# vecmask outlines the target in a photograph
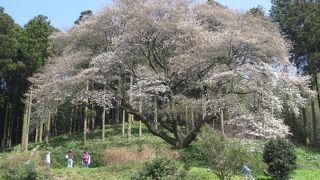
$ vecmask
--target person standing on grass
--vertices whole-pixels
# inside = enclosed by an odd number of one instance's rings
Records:
[[[46,166],[50,168],[51,160],[51,156],[50,151],[47,151],[45,158],[45,164],[48,165]]]
[[[88,168],[90,164],[91,158],[88,151],[86,149],[83,154],[82,160],[84,168]]]
[[[68,168],[72,168],[73,166],[73,160],[74,154],[72,149],[71,149],[69,150],[68,151],[66,156],[67,162],[67,166]]]
[[[249,177],[251,179],[254,180],[254,178],[251,173],[251,171],[247,165],[245,164],[244,163],[242,170],[243,168],[243,171],[246,177],[246,180],[248,180]]]

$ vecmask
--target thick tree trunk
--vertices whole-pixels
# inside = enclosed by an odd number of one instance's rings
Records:
[[[162,123],[164,127],[168,127],[166,129],[167,131],[155,128],[152,122],[149,121],[144,115],[130,109],[126,109],[128,113],[135,115],[137,119],[138,118],[146,125],[148,129],[152,134],[161,138],[169,144],[171,144],[173,147],[178,149],[187,147],[197,136],[197,134],[202,126],[206,123],[209,123],[213,117],[209,116],[206,117],[202,120],[198,120],[198,123],[196,123],[195,127],[190,133],[185,136],[182,136],[182,133],[179,128],[172,129],[170,126],[166,126],[166,125]],[[177,138],[173,138],[172,136],[168,135],[168,132],[174,133],[176,136],[180,136]],[[178,127],[176,122],[174,126]],[[176,120],[171,120],[174,121]]]

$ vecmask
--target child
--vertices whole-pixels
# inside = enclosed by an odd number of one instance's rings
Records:
[[[70,149],[67,154],[66,156],[67,162],[67,166],[68,168],[72,168],[73,166],[73,160],[74,154],[72,149]]]
[[[83,154],[82,161],[83,159],[83,164],[84,168],[88,168],[88,167],[90,164],[91,158],[88,151],[86,149]]]
[[[248,178],[252,178],[250,179],[254,180],[253,175],[252,177],[251,171],[248,167],[248,166],[244,164],[243,167],[243,171],[246,177],[246,180],[248,180]]]
[[[50,169],[51,159],[50,151],[47,151],[45,159],[45,163]]]

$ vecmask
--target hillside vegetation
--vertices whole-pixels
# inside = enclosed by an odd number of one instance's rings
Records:
[[[146,163],[153,167],[152,163],[159,159],[157,166],[159,172],[166,172],[175,167],[177,171],[166,176],[166,179],[219,179],[207,167],[207,161],[205,157],[196,146],[196,142],[186,149],[180,150],[173,149],[161,139],[148,133],[144,133],[140,139],[137,135],[138,128],[133,128],[133,137],[129,143],[127,137],[116,131],[114,127],[107,127],[107,139],[102,143],[100,130],[89,134],[87,146],[83,147],[80,133],[69,138],[66,134],[52,138],[48,145],[44,144],[39,144],[39,148],[33,155],[31,159],[35,161],[37,168],[31,167],[20,167],[19,173],[25,168],[25,173],[32,171],[35,174],[45,174],[38,177],[45,179],[137,179],[142,178],[141,172],[146,172]],[[298,157],[298,168],[294,175],[295,179],[312,179],[316,180],[320,174],[320,152],[317,150],[297,147],[296,150]],[[243,140],[242,142],[246,144],[247,149],[251,154],[249,162],[249,166],[253,170],[253,174],[256,179],[270,179],[266,173],[266,165],[262,160],[262,154],[264,142],[260,141],[255,141]],[[7,179],[8,172],[13,172],[19,168],[16,164],[27,163],[29,155],[12,152],[0,154],[0,158],[5,160],[0,162],[1,169],[0,172],[2,178]],[[92,163],[88,169],[83,168],[81,162],[82,153],[84,149],[88,149],[92,158]],[[66,162],[65,155],[69,148],[75,152],[74,164],[74,168],[66,168]],[[51,169],[46,168],[42,162],[47,150],[51,151],[52,164]],[[235,180],[239,179],[244,179],[240,168],[238,175],[231,178]],[[29,152],[36,148],[38,144],[31,144]],[[19,177],[14,177],[11,179],[19,179]],[[16,151],[20,148],[16,146]]]

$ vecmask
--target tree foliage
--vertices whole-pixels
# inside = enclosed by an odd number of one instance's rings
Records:
[[[6,14],[3,8],[1,6],[0,11],[0,69],[0,119],[5,121],[1,121],[1,127],[2,147],[10,147],[12,143],[17,143],[20,141],[21,131],[21,122],[23,111],[23,102],[24,96],[28,89],[30,84],[27,80],[34,72],[38,71],[50,54],[48,48],[50,43],[49,36],[54,30],[47,18],[47,17],[40,15],[33,19],[23,28],[16,24],[10,15]]]
[[[276,26],[267,19],[255,17],[249,14],[244,14],[230,10],[223,6],[205,3],[194,5],[187,1],[182,0],[158,1],[151,0],[130,2],[123,0],[117,0],[114,6],[106,8],[96,15],[88,17],[84,22],[74,27],[67,32],[61,32],[52,36],[60,53],[49,60],[42,72],[34,76],[32,80],[36,87],[34,94],[37,101],[33,115],[35,121],[44,121],[45,113],[52,113],[56,106],[68,101],[75,103],[88,99],[90,103],[105,107],[110,109],[116,106],[117,102],[121,102],[119,107],[143,122],[152,134],[160,137],[173,146],[179,148],[188,146],[195,138],[202,125],[218,117],[218,113],[222,108],[228,115],[228,124],[247,129],[240,134],[249,134],[260,137],[271,137],[288,134],[288,129],[278,116],[285,102],[296,112],[305,102],[304,95],[308,95],[310,91],[307,86],[308,82],[307,78],[292,75],[288,73],[287,45]],[[187,101],[195,109],[192,124],[186,117],[181,115]],[[88,80],[95,86],[89,91],[84,89],[84,85]],[[140,101],[143,105],[142,112],[138,110]],[[133,84],[129,85],[132,76]],[[153,120],[156,115],[158,122]]]
[[[317,146],[318,133],[317,129],[319,120],[316,115],[316,110],[315,101],[318,100],[318,112],[320,107],[319,78],[318,78],[320,63],[320,50],[320,22],[318,17],[320,16],[320,5],[319,1],[312,1],[304,0],[300,1],[290,0],[272,0],[272,7],[270,15],[275,22],[277,22],[281,29],[281,31],[284,37],[292,42],[292,45],[290,51],[290,60],[296,65],[299,74],[306,74],[311,76],[311,83],[310,81],[311,88],[317,91],[317,98],[311,99],[312,123],[312,141],[313,145]],[[304,142],[308,142],[307,123],[306,109],[302,109],[304,116],[303,120],[304,128],[304,134],[305,138]],[[293,127],[295,137],[300,137],[301,135],[296,133],[298,128]]]
[[[319,2],[311,1],[299,1],[289,0],[283,1],[277,0],[273,0],[272,3],[273,4],[270,15],[274,21],[275,21],[280,25],[282,32],[284,36],[292,41],[291,58],[298,68],[307,74],[311,74],[319,71],[319,58],[320,36],[319,34],[320,22],[318,17],[320,16],[320,6]]]
[[[41,67],[44,65],[45,61],[50,55],[49,46],[50,48],[50,41],[48,37],[54,32],[52,31],[57,31],[50,24],[50,22],[47,17],[42,15],[38,15],[31,20],[25,25],[24,32],[22,35],[21,46],[22,46],[20,51],[21,55],[21,59],[25,60],[27,65],[30,69],[31,73],[36,71]]]
[[[247,149],[241,143],[236,141],[232,141],[228,139],[218,131],[214,130],[209,126],[207,125],[202,128],[198,138],[197,144],[201,151],[207,158],[208,162],[208,166],[212,171],[214,173],[221,179],[230,178],[234,175],[239,173],[243,164],[245,163],[249,156],[248,157]]]
[[[17,69],[19,62],[16,61],[16,59],[18,51],[18,41],[19,27],[15,24],[13,20],[9,15],[5,13],[3,8],[1,6],[0,11],[0,41],[2,42],[0,45],[0,78],[7,78],[9,73]],[[1,88],[4,89],[4,87]]]
[[[296,154],[294,145],[290,142],[285,139],[281,138],[271,140],[265,145],[263,155],[263,161],[268,164],[268,171],[275,180],[282,180],[289,179],[289,175],[297,168],[296,164],[297,156]]]
[[[249,13],[256,17],[265,17],[265,13],[263,7],[259,5],[256,7],[251,8],[248,12]]]
[[[82,12],[81,13],[79,17],[75,22],[75,23],[73,24],[78,25],[87,19],[88,17],[93,16],[93,14],[91,10],[87,10]]]
[[[142,171],[141,171],[131,178],[133,180],[147,179],[151,179],[158,180],[167,179],[171,176],[174,177],[178,175],[179,173],[179,171],[183,171],[183,170],[180,163],[179,162],[174,160],[167,157],[157,157],[157,158],[151,161],[146,163]]]

